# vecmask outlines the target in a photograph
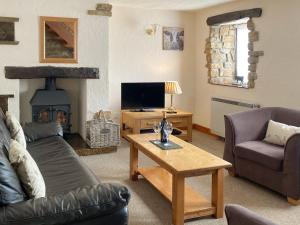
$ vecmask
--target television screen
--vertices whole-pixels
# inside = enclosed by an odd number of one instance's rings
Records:
[[[121,109],[143,109],[164,108],[165,106],[165,83],[163,82],[158,82],[156,83],[122,83],[121,86]]]

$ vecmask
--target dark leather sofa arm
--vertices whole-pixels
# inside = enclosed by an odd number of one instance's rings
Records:
[[[0,208],[0,225],[18,225],[22,224],[31,225],[39,225],[37,224],[50,225],[67,224],[91,219],[112,214],[127,206],[130,196],[130,195],[126,187],[115,184],[97,184],[99,185],[82,187],[64,194],[46,197],[46,198],[33,199],[20,203]]]
[[[276,225],[276,224],[270,221],[241,206],[232,204],[233,205],[228,205],[225,207],[225,211],[228,224],[229,225]]]
[[[286,180],[286,184],[287,196],[292,198],[295,199],[300,199],[300,135],[299,133],[291,136],[288,140],[285,146],[284,155],[283,170],[284,174],[286,174],[285,178]]]
[[[226,115],[225,116],[225,142],[224,159],[234,164],[234,155],[233,157],[234,146],[240,143],[248,141],[261,140],[264,138],[266,131],[268,122],[271,118],[272,114],[272,108],[264,108],[260,109],[256,109],[248,111]]]

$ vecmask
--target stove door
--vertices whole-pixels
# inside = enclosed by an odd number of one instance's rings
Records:
[[[64,130],[64,132],[70,132],[70,106],[53,106],[53,121],[55,121],[61,124]]]
[[[32,121],[35,122],[51,122],[52,120],[52,118],[51,107],[45,106],[35,106],[33,107],[32,108]]]

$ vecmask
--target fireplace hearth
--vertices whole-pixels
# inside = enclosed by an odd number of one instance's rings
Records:
[[[47,77],[45,80],[45,89],[37,89],[30,102],[32,108],[32,122],[59,122],[62,126],[65,134],[71,133],[71,104],[70,99],[67,93],[64,89],[56,89],[56,78],[52,77]]]

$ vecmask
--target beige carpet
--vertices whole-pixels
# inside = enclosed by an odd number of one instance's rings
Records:
[[[148,183],[142,179],[137,182],[133,182],[128,179],[129,169],[129,147],[127,142],[123,140],[122,144],[118,151],[113,153],[81,157],[103,182],[116,182],[124,184],[130,189],[132,196],[129,206],[130,219],[129,225],[171,225],[171,205]],[[225,177],[225,203],[233,203],[245,206],[268,218],[281,225],[300,225],[300,207],[290,206],[287,202],[285,198],[271,191],[246,180],[230,177],[226,172]],[[218,156],[222,157],[224,145],[223,142],[207,135],[197,132],[193,132],[193,144],[202,148]],[[195,178],[190,178],[186,181],[193,186],[196,190],[201,191],[205,196],[210,197],[211,178],[207,176]],[[185,225],[220,225],[227,224],[225,219],[215,219],[211,217],[201,219],[188,222]],[[143,155],[140,161],[143,165],[151,165],[154,163]]]

